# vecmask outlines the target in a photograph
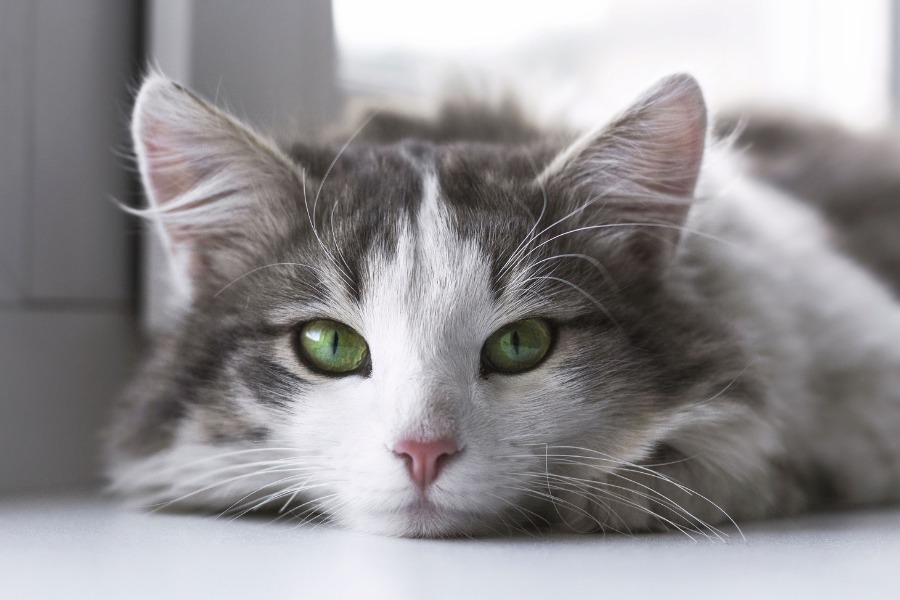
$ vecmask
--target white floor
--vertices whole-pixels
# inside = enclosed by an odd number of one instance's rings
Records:
[[[693,542],[681,535],[623,536],[545,536],[530,538],[480,540],[411,540],[374,537],[326,527],[298,527],[258,519],[238,521],[193,516],[134,513],[91,494],[0,498],[0,598],[320,598],[389,599],[562,598],[764,598],[900,598],[900,509],[811,516],[793,520],[744,526],[745,539],[727,543]]]

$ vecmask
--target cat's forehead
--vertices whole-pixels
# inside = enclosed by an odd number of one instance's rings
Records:
[[[439,241],[446,246],[450,240],[473,242],[489,257],[504,252],[508,241],[519,229],[527,231],[534,219],[533,207],[526,206],[526,196],[513,190],[519,178],[509,176],[507,162],[496,157],[500,152],[490,153],[479,149],[466,145],[450,147],[410,141],[382,147],[361,147],[347,150],[321,173],[323,180],[304,192],[304,204],[318,201],[319,221],[327,224],[326,233],[337,232],[332,242],[341,246],[340,250],[362,270],[372,254],[393,255],[400,240],[429,238],[432,243]],[[437,260],[435,256],[421,253],[411,264],[418,265],[421,259]]]
[[[448,300],[464,298],[471,304],[484,304],[500,299],[505,261],[535,224],[535,197],[525,186],[529,174],[511,172],[509,156],[472,145],[434,146],[418,142],[394,145],[388,154],[375,162],[383,177],[382,198],[376,199],[367,194],[363,201],[369,204],[362,212],[367,218],[375,211],[372,202],[383,202],[391,212],[379,221],[377,229],[369,232],[363,265],[363,283],[369,297],[397,296],[401,291],[405,300],[419,306],[426,305],[449,313]],[[347,240],[351,246],[360,238]]]
[[[529,277],[529,268],[555,248],[536,242],[539,225],[556,219],[553,204],[533,182],[543,160],[540,155],[470,144],[437,145],[421,142],[407,142],[386,146],[350,148],[327,165],[317,165],[325,182],[314,182],[302,193],[299,212],[311,211],[312,228],[303,213],[301,227],[292,238],[299,244],[290,258],[313,264],[315,268],[305,272],[303,289],[315,289],[327,316],[362,326],[361,320],[380,315],[379,322],[390,323],[389,315],[401,316],[412,329],[442,325],[451,328],[455,320],[489,328],[535,313],[546,294],[541,293],[548,281]]]
[[[484,247],[473,238],[460,235],[441,190],[439,177],[432,165],[423,164],[420,171],[422,196],[415,210],[398,223],[397,241],[392,251],[377,250],[370,253],[366,262],[361,304],[364,313],[371,324],[407,328],[408,337],[426,339],[440,329],[454,329],[457,323],[466,322],[489,327],[494,319],[496,301],[492,279],[491,257]]]

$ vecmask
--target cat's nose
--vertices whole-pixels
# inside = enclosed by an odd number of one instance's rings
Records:
[[[411,478],[422,490],[426,489],[437,477],[446,460],[459,451],[458,443],[450,438],[441,438],[426,440],[402,439],[394,445],[393,452],[399,457],[405,460]]]

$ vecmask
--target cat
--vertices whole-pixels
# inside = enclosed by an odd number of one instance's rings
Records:
[[[695,538],[727,539],[739,523],[823,508],[892,502],[900,499],[900,305],[886,283],[840,248],[833,227],[817,207],[750,175],[765,155],[736,152],[710,138],[702,90],[688,74],[666,77],[609,124],[579,137],[541,130],[509,110],[494,117],[454,110],[431,121],[376,114],[343,144],[281,146],[158,73],[150,73],[137,95],[132,124],[134,146],[149,207],[132,211],[150,220],[168,251],[179,296],[177,326],[158,343],[113,416],[107,460],[111,489],[139,505],[238,514],[267,510],[276,519],[327,522],[367,532],[410,537],[493,535],[547,529],[587,532],[680,531]]]
[[[719,136],[733,135],[744,159],[747,172],[772,184],[801,200],[815,204],[831,227],[832,234],[838,237],[840,248],[872,271],[898,295],[900,295],[900,238],[897,234],[900,214],[900,136],[873,133],[855,134],[833,124],[798,114],[752,111],[752,117],[736,115],[722,116],[715,125]]]

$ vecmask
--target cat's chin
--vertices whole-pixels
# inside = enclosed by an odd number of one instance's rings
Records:
[[[484,516],[467,510],[456,510],[438,506],[428,500],[418,499],[408,504],[389,510],[369,511],[345,516],[341,521],[344,526],[369,533],[398,537],[421,538],[451,538],[490,533]]]

